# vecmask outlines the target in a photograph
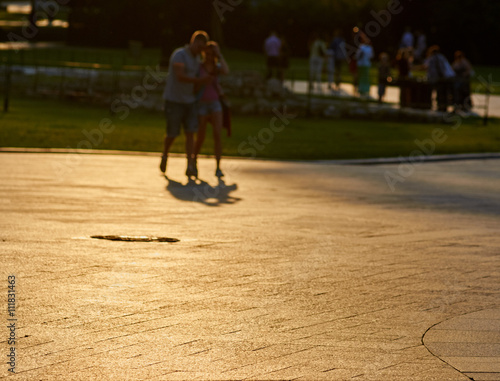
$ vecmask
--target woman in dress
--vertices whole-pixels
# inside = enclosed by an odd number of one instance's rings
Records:
[[[360,96],[365,97],[369,96],[370,86],[370,75],[371,61],[374,55],[374,52],[369,38],[365,36],[362,36],[360,45],[358,49],[356,54],[357,64],[359,72],[359,92]]]
[[[221,100],[221,89],[218,80],[218,75],[225,75],[229,73],[229,68],[223,56],[217,43],[213,41],[209,41],[203,53],[203,61],[200,67],[200,76],[210,75],[215,79],[207,85],[199,90],[199,102],[198,106],[199,122],[199,128],[196,137],[194,156],[194,162],[196,163],[197,157],[205,140],[207,125],[210,122],[213,128],[214,150],[216,161],[216,170],[215,174],[218,178],[224,176],[220,168],[220,163],[222,152],[222,145],[221,132],[223,125],[223,116]]]
[[[318,33],[313,33],[311,41],[309,47],[310,51],[309,62],[309,87],[312,92],[314,92],[315,81],[317,84],[317,91],[321,93],[322,91],[322,78],[324,59],[327,53],[326,43],[324,41],[319,35]]]

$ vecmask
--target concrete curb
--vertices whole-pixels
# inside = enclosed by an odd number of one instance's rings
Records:
[[[359,165],[373,165],[394,164],[398,164],[402,162],[407,162],[409,161],[417,163],[424,162],[454,161],[463,160],[475,160],[496,159],[500,159],[500,153],[469,153],[467,154],[434,155],[425,155],[413,157],[411,160],[405,156],[401,156],[397,158],[384,158],[362,159],[343,160],[321,161],[322,162],[330,164]]]
[[[158,152],[126,151],[114,150],[84,150],[57,148],[35,148],[13,147],[0,147],[0,153],[47,153],[70,154],[84,154],[89,155],[93,154],[106,155],[150,156],[159,156],[162,154]],[[374,165],[397,164],[409,161],[407,157],[401,156],[397,158],[393,157],[385,158],[351,159],[327,160],[288,160],[278,159],[252,158],[225,156],[223,158],[234,160],[256,160],[263,161],[296,162],[347,165]],[[500,153],[492,152],[488,153],[472,153],[460,154],[438,155],[425,155],[413,157],[411,161],[416,163],[427,162],[470,160],[500,159]],[[185,157],[185,154],[174,153],[170,153],[169,156],[174,157]],[[207,158],[212,157],[212,155],[198,155],[201,157]]]

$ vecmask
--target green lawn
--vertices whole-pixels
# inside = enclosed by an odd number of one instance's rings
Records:
[[[460,126],[454,129],[452,125],[437,125],[353,120],[291,119],[282,131],[273,132],[270,128],[272,115],[266,116],[233,116],[233,137],[224,139],[224,155],[266,158],[299,160],[322,159],[335,159],[408,156],[416,148],[415,139],[430,139],[437,128],[442,128],[447,137],[444,142],[436,144],[435,154],[478,152],[500,152],[500,121],[492,119],[487,127],[483,127],[480,120],[464,120]],[[66,101],[13,98],[9,113],[0,113],[0,146],[7,147],[83,148],[161,152],[165,122],[162,113],[143,110],[130,110],[130,114],[122,120],[124,114],[111,115],[107,108]],[[114,132],[98,133],[100,126],[110,121],[115,125]],[[184,140],[181,136],[174,144],[172,152],[184,152]],[[202,153],[211,154],[213,145],[210,136]],[[254,136],[257,143],[252,143]]]

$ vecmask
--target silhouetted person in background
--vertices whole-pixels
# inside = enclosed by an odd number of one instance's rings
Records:
[[[349,57],[347,57],[349,65],[349,70],[352,76],[354,92],[355,95],[359,93],[359,75],[357,59],[357,51]],[[360,44],[363,33],[361,31],[358,27],[354,27],[352,31],[352,39],[354,46],[358,46]]]
[[[345,41],[341,34],[341,32],[338,28],[334,33],[334,37],[330,45],[330,49],[333,51],[334,61],[334,79],[335,85],[337,92],[340,88],[341,78],[341,73],[342,67],[345,62],[347,58],[347,54],[346,50]]]
[[[426,37],[424,33],[420,30],[415,31],[415,42],[414,55],[414,59],[416,63],[421,64],[425,58],[425,55],[427,47]]]
[[[314,82],[317,82],[319,92],[323,91],[322,90],[322,77],[324,61],[327,53],[326,43],[320,36],[318,33],[313,33],[310,43],[309,49],[310,53],[309,58],[309,85],[311,90],[314,91]]]
[[[368,96],[370,91],[370,75],[371,61],[374,56],[374,52],[370,40],[367,36],[363,35],[361,37],[361,43],[356,53],[356,57],[359,74],[359,94],[362,96]]]
[[[396,57],[396,65],[398,72],[398,84],[400,88],[400,107],[409,107],[411,102],[411,94],[410,81],[411,73],[412,59],[411,48],[403,48],[399,49]]]
[[[400,46],[400,48],[404,49],[405,48],[413,48],[414,46],[414,37],[411,31],[411,29],[410,27],[406,27],[401,39]]]
[[[380,104],[382,102],[386,92],[386,88],[390,80],[392,80],[391,75],[391,66],[389,56],[387,53],[384,52],[379,55],[378,74],[378,100]]]
[[[266,62],[267,70],[266,79],[269,79],[273,77],[273,72],[275,72],[278,79],[281,77],[280,72],[280,55],[282,43],[280,39],[277,35],[275,31],[271,31],[269,37],[265,40],[263,48],[264,52],[266,56]]]
[[[279,69],[278,73],[280,81],[283,83],[285,75],[286,70],[289,69],[291,52],[290,47],[284,35],[282,34],[279,36],[281,43],[279,59]]]
[[[473,71],[472,67],[462,51],[456,51],[454,55],[455,60],[453,61],[452,67],[456,75],[454,85],[454,97],[455,107],[459,110],[466,111],[470,111],[472,107],[470,88],[470,81]]]
[[[333,91],[334,91],[334,85],[335,63],[335,56],[334,51],[332,48],[332,44],[333,40],[331,39],[329,35],[325,35],[325,41],[329,41],[331,42],[327,44],[326,55],[325,59],[326,57],[327,84],[328,90]]]
[[[427,70],[427,79],[436,91],[437,97],[437,102],[438,110],[443,112],[447,111],[447,108],[453,95],[453,79],[455,74],[451,66],[445,56],[441,54],[439,46],[433,44],[428,51],[428,57],[424,63],[424,66]]]

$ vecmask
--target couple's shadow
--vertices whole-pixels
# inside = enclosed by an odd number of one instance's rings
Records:
[[[164,176],[168,182],[166,190],[170,192],[174,197],[180,200],[201,203],[207,206],[219,206],[223,204],[234,204],[242,199],[230,195],[231,192],[237,190],[237,184],[227,185],[220,177],[218,180],[218,184],[215,186],[209,185],[206,181],[199,179],[194,180],[190,177],[186,185]]]

